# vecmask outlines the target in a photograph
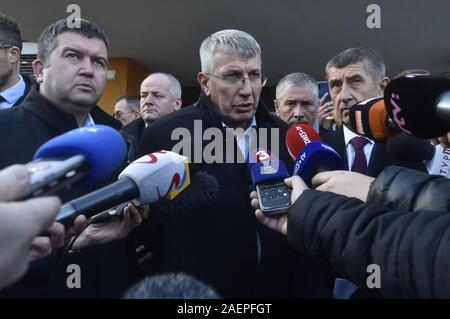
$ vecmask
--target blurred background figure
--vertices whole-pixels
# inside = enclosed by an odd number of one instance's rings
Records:
[[[178,274],[170,273],[145,278],[131,287],[123,296],[124,299],[219,299],[221,298],[213,289],[202,282],[192,277],[185,274]]]
[[[114,109],[114,117],[121,122],[123,126],[124,126],[141,117],[140,112],[139,96],[131,95],[125,95],[117,98],[116,103]]]

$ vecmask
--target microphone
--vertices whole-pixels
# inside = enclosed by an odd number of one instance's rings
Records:
[[[415,74],[395,79],[388,84],[384,92],[384,99],[387,111],[390,117],[401,130],[410,135],[421,138],[433,138],[441,136],[450,131],[450,79],[442,77],[427,75],[416,75]]]
[[[67,188],[75,182],[79,185],[87,185],[92,184],[109,176],[124,160],[126,153],[126,144],[121,134],[113,128],[102,125],[93,125],[93,126],[78,128],[56,137],[48,141],[39,147],[34,156],[34,160],[26,165],[29,171],[32,173],[28,190],[23,199],[39,196],[46,196],[55,194]]]
[[[429,140],[417,138],[403,133],[396,137],[392,138],[388,140],[386,145],[388,153],[395,159],[400,161],[421,162],[428,161],[432,160],[435,155],[435,147],[431,144]]]
[[[314,141],[322,141],[319,135],[310,125],[304,124],[300,124],[296,125],[290,127],[287,131],[285,141],[286,139],[286,143],[287,149],[292,159],[295,160],[297,156],[304,147],[308,144]]]
[[[383,98],[372,98],[356,104],[349,109],[349,128],[356,133],[377,141],[384,141],[389,138],[396,136],[401,132],[400,128],[390,119],[386,110]]]
[[[402,134],[397,137],[388,140],[387,145],[387,149],[390,155],[394,158],[401,161],[408,161],[425,163],[428,173],[434,175],[440,175],[450,179],[450,148],[444,148],[439,145],[433,146],[428,139],[420,139],[406,134]]]
[[[295,161],[293,175],[299,175],[308,186],[308,187],[312,187],[311,182],[312,178],[317,174],[321,172],[335,170],[345,169],[344,163],[338,153],[331,147],[320,141],[320,138],[311,126],[303,124],[302,124],[289,128],[286,137],[286,145],[292,157],[295,156]]]
[[[157,204],[157,211],[162,213],[158,214],[164,217],[167,212],[177,215],[190,214],[190,213],[204,208],[211,204],[218,196],[219,192],[219,185],[217,179],[213,176],[203,171],[199,171],[192,176],[190,185],[173,200],[161,201]],[[92,217],[90,221],[93,224],[107,221],[114,217],[119,218],[123,218],[123,211],[129,202],[125,202],[117,207],[116,209],[105,211]]]
[[[190,184],[190,177],[187,157],[168,151],[159,151],[144,156],[136,160],[124,169],[119,176],[119,180],[109,185],[71,201],[62,206],[55,220],[60,222],[66,226],[72,224],[74,219],[79,215],[83,214],[88,217],[108,209],[124,202],[132,200],[137,205],[154,203],[164,198],[172,200]]]

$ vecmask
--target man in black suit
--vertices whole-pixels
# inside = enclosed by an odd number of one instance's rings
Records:
[[[257,141],[259,145],[265,140],[267,149],[290,166],[290,157],[283,142],[287,127],[285,123],[269,113],[260,100],[261,91],[266,82],[261,69],[261,51],[259,45],[251,35],[239,30],[222,30],[211,35],[204,40],[200,48],[201,70],[197,76],[202,92],[199,100],[195,105],[189,106],[158,119],[147,127],[141,142],[140,155],[163,149],[176,151],[181,142],[186,147],[179,151],[190,158],[191,176],[200,171],[208,173],[216,179],[220,189],[215,199],[194,210],[186,208],[179,212],[170,212],[161,216],[160,235],[149,238],[157,232],[141,232],[148,240],[148,244],[160,258],[163,271],[181,272],[189,274],[213,287],[224,298],[256,298],[271,297],[285,298],[291,296],[293,266],[291,262],[292,252],[285,239],[272,231],[260,226],[247,199],[252,185],[251,177],[245,160],[248,152]],[[278,142],[267,146],[273,139]],[[187,151],[190,145],[192,152]]]
[[[38,59],[33,62],[33,69],[39,85],[32,89],[21,105],[0,111],[0,142],[3,152],[0,158],[0,169],[15,163],[26,163],[32,160],[35,152],[45,142],[59,135],[74,129],[99,123],[119,130],[121,124],[96,105],[103,93],[106,80],[109,41],[104,31],[94,23],[81,19],[79,28],[71,28],[64,18],[48,26],[41,34],[38,41]],[[21,298],[27,297],[38,298],[50,297],[69,298],[118,297],[134,278],[135,261],[129,258],[130,251],[127,242],[122,241],[99,247],[90,247],[82,250],[68,259],[64,259],[56,268],[58,255],[54,254],[31,265],[30,271],[21,282],[5,291],[3,296]],[[60,195],[61,201],[66,202],[92,191],[108,182],[103,181],[92,186],[78,185]],[[101,243],[105,235],[111,235],[115,239],[119,238],[116,225],[110,224],[108,228],[92,227],[86,229],[89,233],[87,240],[91,244],[93,237]],[[72,289],[66,284],[68,275],[66,271],[68,264],[78,264],[82,270],[80,289]],[[114,176],[110,176],[110,181],[115,180]],[[120,280],[116,278],[121,273]],[[136,213],[134,220],[138,220]]]
[[[325,100],[319,100],[317,81],[308,74],[298,72],[296,73],[291,73],[283,77],[278,83],[276,89],[276,98],[274,101],[275,110],[278,117],[289,125],[302,124],[310,124],[320,135],[328,133],[328,130],[319,125],[317,115],[319,107]]]
[[[338,54],[327,63],[326,70],[326,75],[333,103],[335,119],[338,126],[337,130],[322,136],[323,141],[333,147],[341,156],[348,170],[355,171],[376,178],[386,166],[395,165],[409,167],[414,167],[415,164],[396,161],[388,154],[385,143],[376,142],[353,132],[347,126],[349,122],[349,108],[359,102],[369,99],[382,96],[389,79],[385,75],[385,65],[383,59],[379,53],[371,49],[365,48],[350,48]],[[345,282],[338,293],[336,289],[335,285],[335,298],[348,298],[357,287],[349,288]],[[418,165],[415,168],[425,169]]]
[[[379,143],[369,139],[365,138],[360,143],[364,144],[359,151],[352,144],[352,139],[357,138],[364,138],[351,131],[347,126],[349,119],[349,108],[357,103],[368,99],[382,96],[384,89],[390,80],[385,75],[385,65],[383,59],[380,54],[371,49],[365,48],[350,48],[340,53],[330,60],[326,67],[326,74],[330,89],[330,93],[333,103],[335,118],[338,128],[337,130],[328,134],[323,136],[323,141],[331,146],[340,154],[343,159],[347,169],[351,170],[354,165],[355,159],[355,155],[362,155],[361,150],[364,154],[362,161],[366,160],[366,169],[358,172],[374,177],[378,175],[384,167],[395,164],[399,165],[400,163],[393,161],[387,152],[385,143]]]
[[[164,73],[152,73],[143,80],[140,87],[140,117],[121,128],[121,132],[124,136],[129,146],[128,157],[128,161],[131,162],[136,159],[136,149],[142,137],[144,129],[151,123],[163,116],[171,113],[181,108],[182,102],[181,96],[182,90],[180,83],[175,77],[170,74]]]

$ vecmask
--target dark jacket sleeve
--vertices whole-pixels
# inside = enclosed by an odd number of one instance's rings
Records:
[[[364,203],[360,200],[331,193],[307,190],[297,200],[288,212],[288,240],[293,246],[320,263],[325,265],[342,276],[350,279],[359,286],[366,286],[368,277],[367,267],[372,264],[377,264],[380,268],[381,286],[379,290],[382,296],[394,298],[450,298],[450,214],[446,212],[432,211],[410,212],[394,211],[382,206]]]
[[[410,211],[434,210],[439,211],[450,211],[450,180],[438,175],[431,175],[414,170],[393,166],[389,166],[383,170],[381,174],[374,180],[370,187],[368,195],[367,202],[382,205],[395,210]]]

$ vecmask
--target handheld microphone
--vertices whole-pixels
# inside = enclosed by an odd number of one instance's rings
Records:
[[[417,138],[403,133],[398,136],[388,140],[386,145],[388,153],[395,159],[400,161],[419,162],[423,162],[432,160],[435,155],[435,147],[431,144],[429,140]]]
[[[401,130],[410,135],[421,138],[434,138],[444,135],[450,131],[450,79],[442,77],[427,75],[406,75],[408,76],[398,78],[389,83],[385,89],[384,94],[384,99],[387,111],[390,117]]]
[[[311,126],[304,124],[303,124],[289,128],[286,137],[286,144],[292,155],[290,156],[295,156],[295,161],[293,175],[297,175],[301,177],[306,184],[310,187],[312,187],[311,182],[313,177],[320,172],[344,169],[344,164],[338,153],[332,148],[318,139],[318,135]],[[298,150],[297,154],[293,153]]]
[[[399,136],[388,140],[387,145],[387,149],[390,155],[397,160],[424,163],[429,174],[436,175],[440,175],[450,179],[450,148],[444,148],[439,145],[433,146],[428,139],[420,139],[406,134],[402,134]]]
[[[34,161],[26,164],[28,170],[32,173],[29,188],[24,198],[53,195],[67,188],[75,182],[80,185],[87,185],[92,184],[109,176],[124,160],[126,153],[126,144],[121,134],[113,128],[102,125],[95,125],[87,127],[79,128],[58,136],[48,141],[39,147],[34,156]]]
[[[399,127],[390,119],[386,110],[383,98],[372,98],[356,104],[349,109],[349,128],[356,133],[377,141],[384,141],[389,138],[396,136],[402,132]]]
[[[154,203],[164,198],[172,200],[190,184],[190,177],[187,157],[168,151],[159,151],[144,156],[136,160],[124,169],[119,176],[119,180],[109,185],[71,201],[62,206],[55,220],[65,225],[70,225],[77,216],[82,214],[88,217],[127,201],[132,200],[137,205]]]
[[[214,176],[202,171],[199,171],[192,176],[190,185],[174,199],[158,202],[156,209],[159,213],[158,215],[164,217],[168,213],[175,215],[180,215],[189,214],[193,212],[204,208],[211,204],[218,196],[219,192],[219,185],[217,180]],[[105,222],[113,218],[122,218],[124,209],[128,204],[130,202],[125,202],[114,209],[105,211],[92,217],[90,221],[93,224]]]
[[[288,151],[292,159],[295,160],[297,156],[304,147],[308,144],[315,141],[322,141],[319,135],[310,125],[304,124],[295,125],[290,127],[287,132],[285,140]]]

